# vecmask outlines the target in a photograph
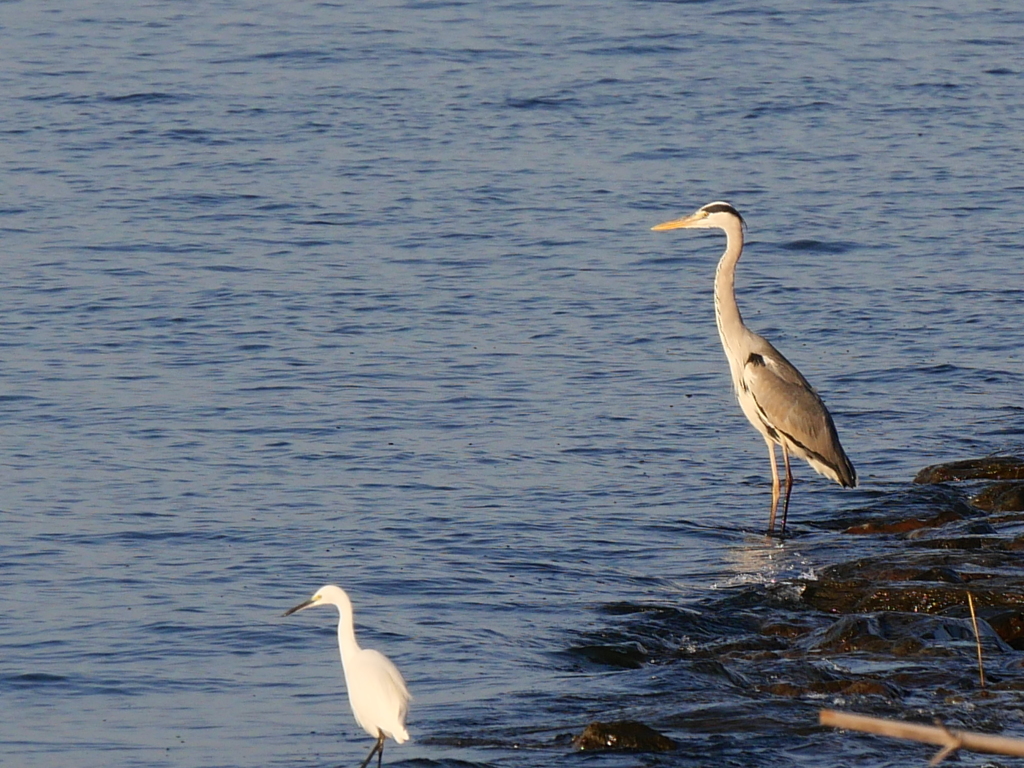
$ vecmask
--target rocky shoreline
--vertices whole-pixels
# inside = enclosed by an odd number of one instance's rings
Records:
[[[851,706],[864,713],[891,716],[933,717],[960,727],[999,733],[1024,705],[1024,475],[1024,460],[1012,457],[991,457],[926,467],[907,488],[868,507],[816,525],[841,537],[876,537],[878,554],[857,557],[818,569],[814,576],[746,586],[689,607],[637,605],[608,606],[608,613],[626,617],[619,627],[572,648],[572,652],[592,663],[619,668],[673,665],[689,680],[703,679],[735,700],[779,705],[788,700],[815,706]],[[657,730],[633,721],[594,722],[573,741],[577,749],[620,749],[662,752],[677,745]],[[705,719],[666,714],[667,730],[698,736],[707,732]],[[977,661],[979,642],[984,666],[984,686]],[[976,611],[978,636],[971,617],[971,600]]]

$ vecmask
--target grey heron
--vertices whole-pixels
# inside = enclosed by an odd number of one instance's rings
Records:
[[[774,445],[781,446],[786,473],[786,487],[782,524],[784,534],[793,479],[790,464],[790,454],[805,459],[814,470],[845,487],[856,487],[856,472],[840,443],[832,418],[820,397],[798,370],[771,343],[744,325],[735,297],[735,269],[742,253],[744,220],[732,205],[719,201],[705,205],[693,214],[656,225],[652,230],[661,231],[684,228],[720,228],[726,234],[726,249],[718,264],[714,285],[714,297],[717,327],[729,365],[735,392],[743,413],[764,438],[768,446],[772,473],[772,501],[768,532],[772,536],[780,493],[780,482]]]

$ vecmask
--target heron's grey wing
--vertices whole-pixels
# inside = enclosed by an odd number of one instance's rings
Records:
[[[741,380],[753,399],[760,416],[767,427],[785,439],[795,453],[809,461],[816,470],[846,485],[855,482],[853,470],[839,442],[833,421],[822,400],[795,367],[766,342],[761,351],[750,353],[742,369]]]

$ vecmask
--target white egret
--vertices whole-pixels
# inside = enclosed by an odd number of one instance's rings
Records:
[[[855,487],[857,482],[855,469],[842,448],[832,418],[819,396],[797,369],[764,338],[748,329],[742,320],[735,297],[734,281],[736,265],[742,253],[744,220],[732,205],[724,202],[714,202],[704,206],[691,215],[656,225],[652,230],[661,231],[682,228],[720,228],[726,233],[726,248],[716,270],[714,293],[717,326],[730,369],[735,392],[742,410],[753,426],[762,434],[769,448],[772,476],[772,501],[768,534],[772,535],[780,493],[780,484],[774,445],[781,445],[786,472],[786,489],[782,526],[784,536],[790,495],[793,482],[789,458],[790,453],[806,460],[814,470],[845,487]]]
[[[341,660],[350,704],[356,722],[369,734],[378,740],[359,768],[365,768],[376,752],[380,768],[385,738],[390,737],[400,744],[409,739],[405,724],[410,696],[401,673],[387,657],[375,650],[360,648],[355,636],[352,604],[346,592],[338,586],[326,585],[321,588],[309,599],[285,612],[282,616],[288,616],[304,609],[320,605],[335,605],[339,611],[338,636]]]

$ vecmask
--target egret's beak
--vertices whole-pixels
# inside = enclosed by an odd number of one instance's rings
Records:
[[[302,603],[293,607],[284,613],[281,617],[286,617],[290,615],[306,608],[310,607],[316,603],[315,598],[310,598]]]
[[[706,213],[701,210],[693,214],[677,219],[664,222],[652,227],[652,231],[663,231],[681,228],[685,228],[690,227],[707,217]]]

